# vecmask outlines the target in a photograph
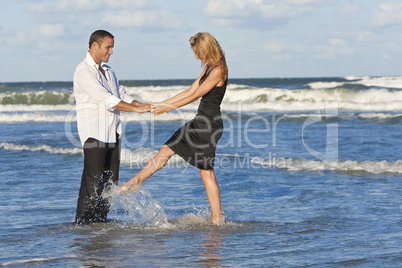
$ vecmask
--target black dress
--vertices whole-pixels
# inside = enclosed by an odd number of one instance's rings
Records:
[[[207,93],[202,98],[195,118],[188,122],[175,132],[173,135],[165,144],[186,161],[197,168],[209,170],[214,168],[215,154],[217,143],[223,132],[223,124],[220,111],[220,106],[226,90],[227,79],[222,86],[216,86]],[[200,80],[200,85],[206,80],[213,68],[211,70],[207,70]]]

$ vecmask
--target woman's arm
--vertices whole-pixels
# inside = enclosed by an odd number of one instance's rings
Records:
[[[154,115],[159,115],[165,112],[175,109],[179,108],[193,102],[206,94],[213,88],[221,82],[221,73],[222,71],[220,67],[215,67],[210,73],[208,77],[202,84],[198,86],[198,82],[202,75],[194,82],[191,88],[185,91],[186,93],[181,95],[180,93],[172,98],[167,100],[160,103],[154,104],[152,111]],[[205,69],[203,73],[206,71]]]
[[[194,93],[194,91],[198,88],[199,82],[202,76],[203,76],[207,69],[207,67],[205,67],[203,71],[199,77],[194,81],[190,88],[187,89],[179,93],[174,96],[163,101],[157,104],[162,104],[171,105],[177,101],[179,100],[187,97]]]

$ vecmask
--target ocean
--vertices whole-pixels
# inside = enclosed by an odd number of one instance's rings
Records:
[[[119,196],[114,188],[107,194],[114,197],[108,223],[77,227],[73,224],[83,165],[83,157],[77,132],[72,82],[36,82],[0,83],[0,157],[1,161],[0,208],[0,266],[11,267],[292,267],[401,267],[402,260],[402,77],[350,77],[328,78],[290,78],[230,79],[221,108],[225,130],[218,144],[215,171],[221,192],[222,206],[226,220],[225,225],[215,226],[210,224],[210,208],[198,170],[174,155],[165,167],[146,181],[138,191]],[[120,179],[119,186],[135,175],[155,154],[176,129],[195,116],[198,102],[156,117],[149,114],[122,113],[123,128]],[[140,81],[120,81],[130,95],[141,101],[158,102],[192,85],[192,80],[144,80]]]

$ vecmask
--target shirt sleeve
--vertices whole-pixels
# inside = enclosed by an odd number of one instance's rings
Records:
[[[99,80],[98,74],[94,72],[88,68],[82,67],[75,72],[74,76],[74,80],[77,87],[91,98],[95,100],[100,103],[104,103],[105,107],[110,110],[114,108],[121,100],[121,99],[115,96],[104,88]]]
[[[124,102],[130,103],[135,100],[134,98],[127,94],[127,93],[124,87],[120,85],[119,86],[119,92],[121,97]]]

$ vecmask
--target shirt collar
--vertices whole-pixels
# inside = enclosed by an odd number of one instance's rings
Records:
[[[86,61],[88,65],[93,66],[98,70],[99,70],[99,65],[97,64],[96,63],[93,59],[89,52],[87,52]],[[110,67],[106,65],[107,64],[103,62],[101,62],[101,66],[105,69],[107,69]]]

